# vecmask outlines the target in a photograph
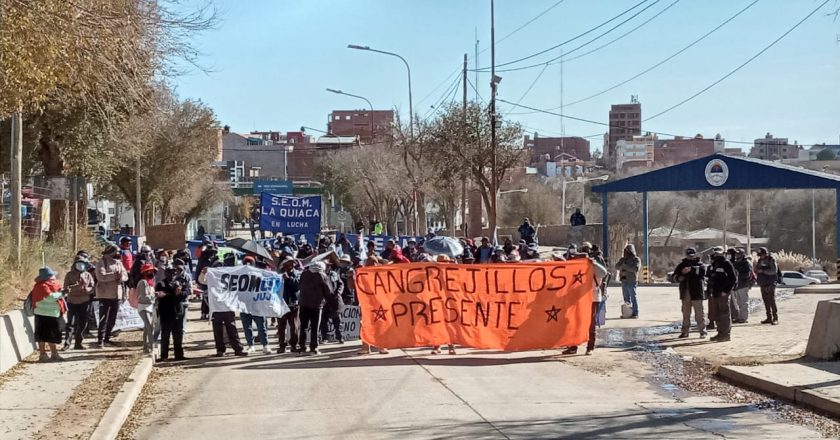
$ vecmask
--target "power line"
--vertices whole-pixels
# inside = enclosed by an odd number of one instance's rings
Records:
[[[520,97],[517,102],[517,104],[521,103],[522,101],[528,94],[533,88],[542,76],[549,66],[548,64],[545,64],[538,74],[529,86],[525,91]],[[511,108],[505,115],[506,116],[515,108]]]
[[[482,96],[480,94],[475,85],[468,78],[467,81],[470,86],[476,93],[479,99],[482,103],[486,103]]]
[[[547,13],[565,1],[566,0],[559,0],[553,4],[553,5],[541,12],[539,14],[528,21],[511,32],[507,34],[500,39],[495,42],[498,44],[515,34],[529,25],[540,18]],[[481,54],[485,52],[490,49],[489,45],[477,53]]]
[[[692,100],[728,78],[750,63],[775,45],[817,12],[831,0],[826,0],[818,6],[802,19],[768,45],[734,69],[722,77],[696,93],[668,108],[654,115],[643,120],[643,122],[656,118]]]
[[[525,60],[530,59],[551,51],[571,42],[583,37],[599,29],[635,9],[643,4],[648,2],[650,0],[642,0],[642,1],[604,22],[576,36],[563,42],[541,51],[518,59],[496,65],[497,68],[520,62]],[[483,68],[473,69],[473,71],[486,71],[490,69],[490,67],[481,67]]]
[[[597,93],[588,96],[569,103],[563,105],[566,107],[590,100],[616,89],[646,74],[673,59],[708,37],[729,23],[759,2],[761,0],[754,0],[746,6],[724,21],[717,26],[693,41],[686,46],[652,66],[625,80]],[[558,106],[546,110],[555,110],[561,108]],[[522,112],[517,114],[532,114],[532,112]]]
[[[442,104],[447,101],[452,94],[457,92],[458,86],[460,84],[461,78],[456,77],[454,81],[446,88],[442,96],[437,100],[435,104],[431,106],[424,115],[423,118],[426,119],[434,113],[440,106]]]
[[[423,103],[424,102],[431,96],[456,74],[462,70],[461,66],[460,65],[457,69],[450,74],[442,81],[430,92],[423,98],[419,101],[418,100],[418,105]]]
[[[611,128],[625,129],[626,127],[611,124],[573,116],[557,113],[544,109],[540,109],[520,104],[516,104],[497,97],[497,100],[514,106],[534,111],[538,113],[542,113],[559,117],[606,127]],[[688,138],[693,138],[693,136],[678,135],[670,133],[650,130],[646,130],[643,131],[647,133],[677,138],[677,137]],[[754,145],[755,142],[727,140],[723,139],[724,143],[737,144]],[[808,145],[804,144],[797,144],[803,148],[816,146],[816,144],[812,144]],[[825,4],[831,0],[826,0]]]
[[[588,45],[606,35],[640,15],[650,8],[657,4],[662,0],[657,0],[652,3],[628,18],[602,33],[586,42],[565,53],[570,54]],[[565,55],[561,55],[553,58],[543,63],[538,63],[525,66],[513,67],[505,69],[497,69],[497,72],[508,72],[524,70],[535,68],[545,64],[555,64],[559,62],[564,62],[560,59],[565,57]]]

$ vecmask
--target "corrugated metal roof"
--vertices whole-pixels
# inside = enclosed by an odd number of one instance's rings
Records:
[[[634,192],[728,190],[781,189],[840,189],[840,176],[789,165],[752,158],[729,156],[718,153],[676,165],[592,187],[592,191],[598,193],[623,192]],[[723,161],[728,169],[724,183],[715,187],[707,180],[706,173],[707,164],[716,159]]]

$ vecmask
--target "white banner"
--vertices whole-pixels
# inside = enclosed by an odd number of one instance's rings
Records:
[[[269,317],[280,317],[290,311],[282,297],[283,289],[283,280],[280,274],[270,271],[243,265],[241,266],[213,268],[207,270],[208,301],[210,312],[245,312],[256,316]]]
[[[344,307],[340,314],[342,336],[344,340],[356,340],[360,339],[360,328],[361,324],[360,319],[360,307],[349,305]]]
[[[122,301],[120,303],[115,323],[113,330],[129,330],[142,329],[144,328],[144,324],[137,310],[130,305],[128,301]]]

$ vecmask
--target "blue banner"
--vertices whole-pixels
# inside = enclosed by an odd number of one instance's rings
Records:
[[[287,194],[285,195],[293,194],[293,182],[289,180],[255,180],[253,183],[253,194],[258,195],[264,192],[272,194]]]
[[[301,197],[271,194],[262,192],[261,199],[260,231],[281,232],[286,235],[305,234],[318,234],[321,229],[322,206],[321,201],[321,196],[305,196]]]
[[[373,241],[375,244],[375,250],[378,252],[383,252],[385,243],[392,238],[401,249],[407,247],[408,241],[413,240],[420,244],[422,237],[406,236],[401,236],[373,235],[364,236],[365,242],[365,246],[368,241]],[[351,244],[355,245],[358,239],[358,234],[345,234]]]

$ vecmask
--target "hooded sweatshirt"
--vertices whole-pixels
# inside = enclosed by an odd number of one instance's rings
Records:
[[[622,283],[635,284],[637,283],[638,275],[641,265],[641,260],[636,254],[634,245],[630,244],[624,248],[624,255],[616,264],[616,268],[619,272],[619,279]]]
[[[333,294],[331,284],[328,277],[325,272],[325,267],[323,263],[319,262],[315,262],[310,264],[307,268],[301,275],[299,284],[300,292],[299,304],[301,308],[319,309],[323,308],[326,299]]]

